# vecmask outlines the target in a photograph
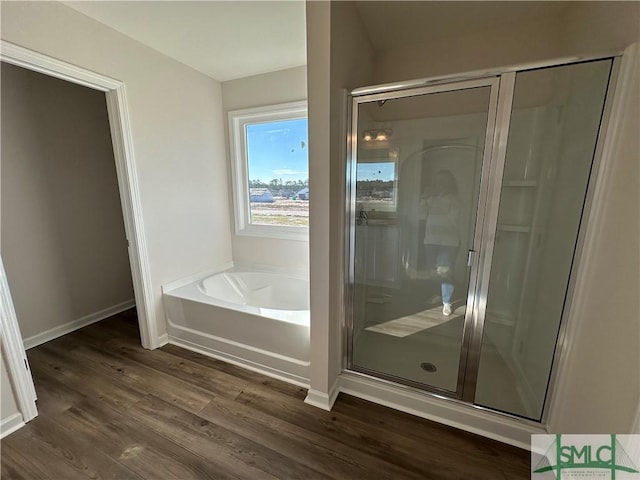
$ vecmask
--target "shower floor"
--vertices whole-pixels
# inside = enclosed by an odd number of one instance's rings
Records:
[[[460,352],[460,333],[462,326],[462,318],[458,317],[439,325],[425,329],[411,335],[400,337],[365,328],[357,337],[354,346],[354,352],[353,361],[355,365],[371,370],[452,391],[456,390],[457,377]],[[436,366],[437,370],[431,373],[423,370],[420,365],[425,362],[430,363]]]
[[[461,336],[465,309],[464,300],[453,301],[454,313],[446,318],[442,313],[442,304],[429,301],[417,308],[390,292],[369,289],[365,302],[362,302],[365,321],[354,335],[353,354],[353,366],[397,378],[399,382],[406,380],[454,392],[457,386],[461,349]],[[508,387],[517,384],[506,360],[491,344],[483,346],[483,369],[492,373],[483,377],[483,382],[477,386],[477,396],[482,399],[484,404],[494,409],[508,412],[523,411],[522,399],[516,389]],[[435,365],[435,371],[423,368],[424,363]]]

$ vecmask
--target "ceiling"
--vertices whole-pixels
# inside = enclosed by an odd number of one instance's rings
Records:
[[[66,5],[138,41],[219,81],[225,81],[306,64],[306,25],[304,0],[210,1],[93,1],[65,1]],[[375,52],[452,37],[457,33],[485,32],[490,29],[538,19],[553,18],[563,14],[572,2],[567,1],[357,1],[355,4]]]
[[[274,71],[306,64],[306,25],[304,1],[95,1],[68,1],[66,5],[114,29],[219,81],[224,81]]]

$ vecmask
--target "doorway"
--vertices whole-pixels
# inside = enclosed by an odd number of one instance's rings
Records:
[[[141,204],[129,122],[125,88],[122,82],[9,43],[2,40],[0,59],[4,63],[18,66],[100,91],[105,93],[120,196],[128,249],[142,345],[147,348],[157,348],[161,344],[156,323],[155,306],[152,300],[151,280],[145,239],[141,216]],[[6,366],[13,385],[17,404],[24,423],[37,416],[33,384],[3,264],[0,261],[0,296],[2,312],[0,325],[2,329],[2,346],[6,361]]]
[[[3,94],[2,109],[3,124],[2,135],[2,246],[3,260],[26,349],[33,347],[88,324],[132,307],[135,302],[105,97],[104,93],[9,64],[3,64],[1,73]]]

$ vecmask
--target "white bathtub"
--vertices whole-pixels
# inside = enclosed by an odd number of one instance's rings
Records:
[[[253,271],[237,271],[233,270],[209,276],[198,283],[198,290],[215,300],[220,301],[222,306],[262,316],[300,324],[309,325],[309,281],[300,278],[280,273]]]
[[[307,278],[286,272],[260,270],[237,267],[214,274],[163,287],[165,309],[167,314],[169,342],[303,386],[308,386],[309,352],[309,283]]]

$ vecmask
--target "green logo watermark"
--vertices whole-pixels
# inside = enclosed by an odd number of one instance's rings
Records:
[[[623,480],[631,479],[640,480],[640,471],[637,467],[640,463],[640,435],[568,435],[559,434],[555,435],[532,435],[532,479],[538,480],[549,479],[561,480],[570,479],[600,479]]]

